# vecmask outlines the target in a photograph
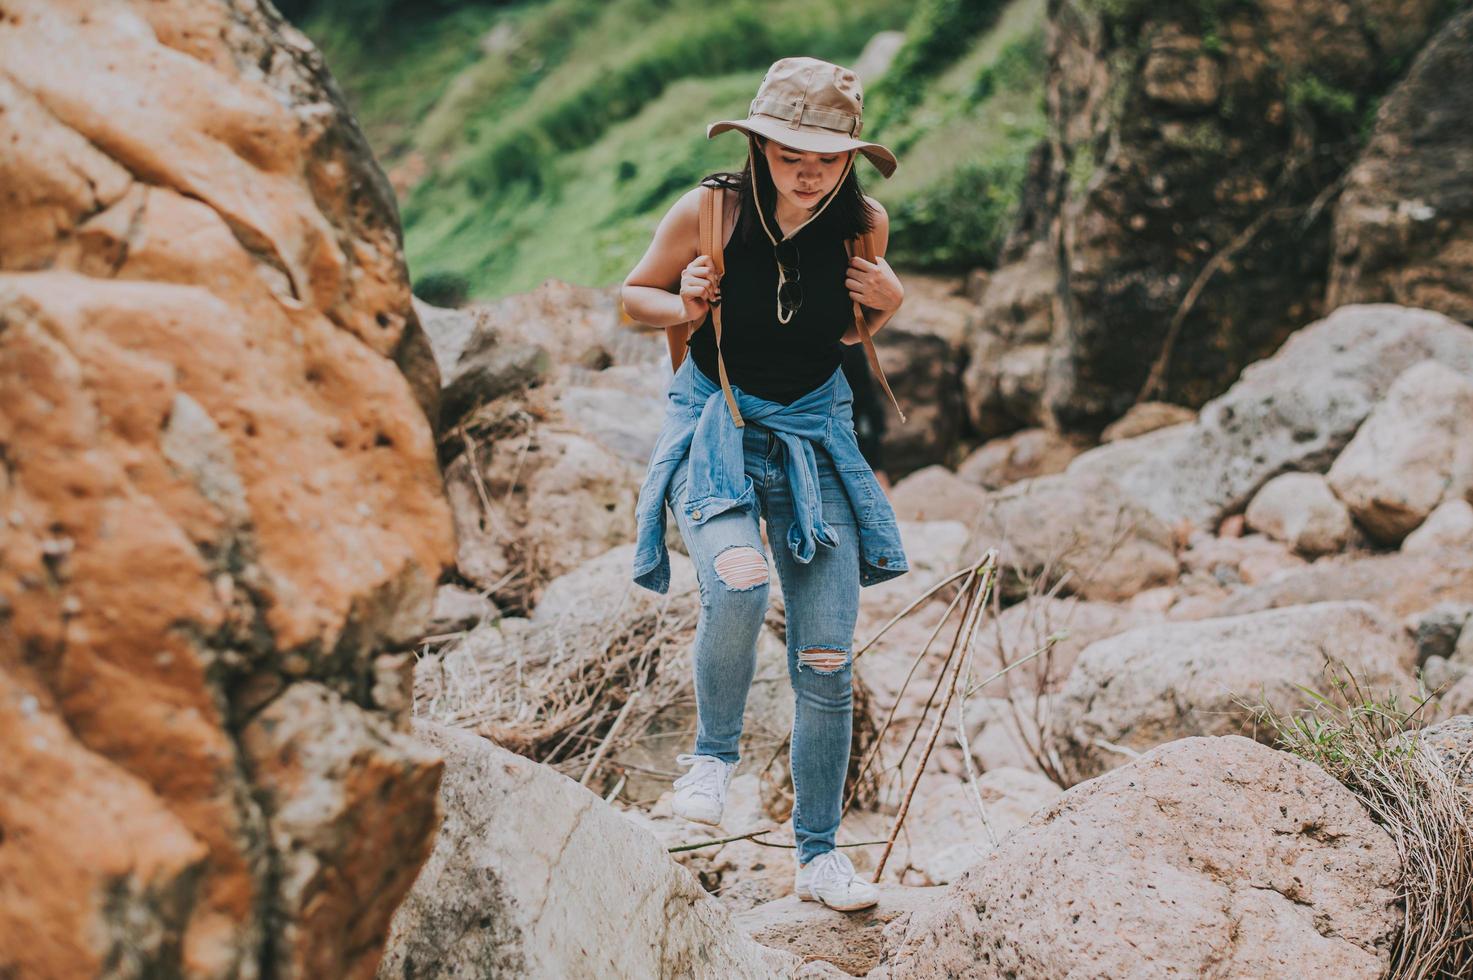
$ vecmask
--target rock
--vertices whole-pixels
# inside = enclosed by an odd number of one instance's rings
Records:
[[[1454,664],[1444,656],[1430,655],[1422,665],[1421,679],[1423,686],[1430,692],[1443,692],[1454,686],[1473,669],[1461,664]]]
[[[546,425],[481,448],[476,454],[463,453],[445,468],[445,486],[451,502],[459,541],[458,568],[466,579],[488,590],[503,609],[520,613],[534,606],[546,581],[628,541],[643,468],[618,457],[590,438]],[[512,582],[501,581],[516,567],[518,574]]]
[[[303,682],[292,685],[254,717],[242,734],[242,745],[251,754],[273,840],[280,853],[281,892],[278,909],[285,923],[274,934],[286,949],[303,951],[290,958],[291,976],[330,976],[339,964],[352,964],[351,974],[365,975],[377,959],[381,932],[408,891],[428,854],[439,818],[433,798],[441,777],[441,760],[427,747],[318,684]],[[409,805],[388,811],[381,800],[412,800]],[[402,856],[400,861],[385,863],[385,854]],[[366,906],[362,919],[349,914]]]
[[[449,429],[480,405],[539,383],[545,379],[551,365],[549,353],[539,345],[507,342],[490,329],[476,330],[451,371],[445,378],[441,404],[440,429]]]
[[[1334,216],[1334,259],[1327,296],[1327,305],[1388,301],[1435,310],[1473,324],[1473,198],[1468,193],[1467,174],[1473,170],[1473,134],[1466,123],[1473,114],[1473,14],[1463,10],[1453,15],[1423,48],[1403,79],[1380,104],[1370,139],[1347,176]]]
[[[0,21],[0,188],[0,446],[0,650],[0,880],[21,885],[0,904],[0,972],[18,976],[364,976],[379,955],[393,905],[414,875],[433,829],[434,763],[393,738],[408,686],[380,656],[422,636],[454,539],[431,432],[439,376],[411,303],[394,196],[315,47],[268,3],[18,0]],[[288,751],[244,731],[308,698],[319,732]]]
[[[886,927],[926,907],[938,898],[943,889],[882,884],[880,902],[876,907],[852,913],[837,912],[819,904],[788,897],[759,906],[736,916],[736,924],[763,945],[792,953],[805,962],[828,962],[839,969],[839,975],[864,976],[879,964],[884,953]]]
[[[1036,596],[1003,609],[996,617],[985,621],[976,639],[979,661],[988,672],[1015,663],[1047,647],[1046,651],[1010,672],[1005,687],[1032,693],[1056,690],[1069,675],[1080,652],[1090,644],[1160,617],[1108,603],[1084,601],[1074,597],[1054,598]]]
[[[1182,566],[1189,572],[1207,576],[1222,586],[1229,588],[1243,584],[1253,584],[1269,580],[1282,571],[1305,567],[1306,563],[1288,550],[1288,545],[1261,534],[1250,534],[1239,537],[1221,537],[1199,532],[1191,537],[1189,548],[1181,555]]]
[[[955,463],[950,454],[960,434],[963,420],[961,374],[964,319],[970,314],[970,302],[952,294],[951,284],[918,276],[906,276],[907,303],[875,338],[882,367],[908,422],[901,424],[877,380],[874,384],[874,395],[886,421],[882,439],[882,468],[894,478],[929,465]]]
[[[1473,673],[1464,676],[1440,696],[1438,705],[1440,716],[1444,718],[1473,714]]]
[[[642,468],[648,464],[657,442],[664,416],[664,399],[661,393],[637,394],[621,388],[609,387],[576,386],[563,389],[557,396],[556,404],[567,422],[620,458]]]
[[[1372,821],[1354,795],[1313,764],[1235,736],[1174,741],[1103,777],[1072,788],[971,869],[930,909],[913,915],[891,962],[891,977],[1002,976],[1039,980],[1070,976],[1329,976],[1373,980],[1384,975],[1401,922],[1397,894],[1401,865],[1389,837]]]
[[[1473,629],[1467,629],[1465,621],[1465,627],[1459,635],[1458,641],[1452,654],[1449,659],[1455,663],[1473,670]]]
[[[1409,553],[1423,552],[1449,548],[1473,548],[1473,505],[1463,499],[1450,499],[1437,506],[1422,524],[1410,533],[1402,542],[1401,551]]]
[[[1434,361],[1423,361],[1404,372],[1358,430],[1326,474],[1329,485],[1372,536],[1384,542],[1397,543],[1420,524],[1443,501],[1461,498],[1473,491],[1473,379]]]
[[[499,614],[494,604],[482,594],[448,583],[437,588],[428,631],[432,634],[452,633],[475,628],[485,621],[496,619]]]
[[[1464,714],[1448,718],[1421,731],[1417,739],[1420,747],[1433,753],[1458,783],[1473,794],[1473,715]]]
[[[985,547],[978,547],[967,526],[957,521],[902,521],[899,526],[910,570],[904,575],[865,588],[861,593],[859,633],[863,634],[872,625],[875,629],[903,609],[937,582],[963,567],[964,562],[980,560]]]
[[[1040,758],[1047,758],[1047,734],[1051,729],[1051,712],[1055,696],[1048,694],[1035,696],[1022,690],[1015,690],[1006,697],[981,697],[968,699],[966,717],[972,754],[977,765],[984,771],[1013,769],[1041,774]]]
[[[946,520],[969,524],[974,520],[986,501],[985,492],[962,480],[943,466],[933,465],[914,472],[894,485],[888,496],[899,520],[922,521]]]
[[[1062,472],[1083,448],[1078,442],[1046,429],[1027,429],[991,441],[973,452],[957,469],[957,477],[986,489],[999,489],[1023,479]]]
[[[673,859],[694,874],[705,890],[713,894],[729,912],[738,913],[792,894],[794,881],[792,851],[763,845],[750,840],[737,840],[725,844],[674,853]],[[673,847],[705,840],[747,833],[769,826],[774,831],[763,838],[768,844],[792,845],[791,824],[776,824],[764,810],[760,775],[750,769],[735,776],[730,784],[721,828],[710,828],[692,823],[674,815],[671,806],[674,795],[667,782],[653,805],[626,808],[622,815],[655,836],[663,847]],[[853,839],[847,828],[841,828],[841,842],[848,843]]]
[[[1323,476],[1309,473],[1287,473],[1269,480],[1250,501],[1246,514],[1246,525],[1285,543],[1301,554],[1312,556],[1336,552],[1344,548],[1351,531],[1349,512],[1331,490]]]
[[[1473,552],[1458,547],[1436,551],[1359,556],[1347,555],[1324,558],[1302,568],[1287,570],[1261,583],[1238,591],[1221,603],[1219,615],[1233,615],[1267,609],[1338,600],[1367,601],[1400,620],[1444,602],[1473,603]]]
[[[531,618],[534,623],[545,626],[560,618],[607,621],[624,614],[656,610],[667,601],[682,603],[690,611],[699,600],[696,572],[689,558],[678,554],[671,554],[671,582],[668,594],[658,595],[634,585],[629,574],[635,547],[633,543],[619,545],[584,562],[546,585]]]
[[[1402,372],[1427,358],[1473,378],[1473,329],[1434,313],[1388,306],[1343,307],[1294,333],[1272,357],[1249,365],[1232,388],[1203,407],[1196,423],[1171,427],[1086,452],[1071,463],[1069,473],[1105,472],[1128,496],[1171,527],[1186,522],[1196,529],[1214,528],[1225,515],[1241,510],[1268,479],[1287,471],[1324,472]]]
[[[905,824],[908,865],[935,886],[953,882],[992,849],[971,788],[965,782],[953,776],[937,773],[924,776]],[[976,786],[993,833],[999,842],[1027,822],[1033,813],[1055,800],[1063,791],[1054,783],[1039,773],[1015,768],[998,768],[979,775]]]
[[[1047,242],[1038,241],[990,278],[983,294],[976,324],[967,336],[967,367],[962,377],[968,418],[973,429],[985,437],[998,436],[1020,426],[1038,426],[1044,421],[1041,399],[1044,390],[1049,344],[1053,331],[1053,307],[1057,281],[1054,258]]]
[[[1447,658],[1453,657],[1466,623],[1473,619],[1473,604],[1461,603],[1442,603],[1414,616],[1409,626],[1413,634],[1416,647],[1418,664],[1424,664],[1432,656]]]
[[[1165,402],[1140,402],[1131,406],[1123,416],[1106,426],[1099,437],[1102,444],[1131,438],[1171,426],[1189,423],[1196,419],[1198,413],[1186,407]]]
[[[1053,726],[1064,771],[1071,783],[1086,780],[1107,771],[1132,754],[1185,736],[1225,734],[1251,730],[1266,740],[1272,733],[1254,725],[1250,706],[1263,701],[1284,713],[1300,708],[1306,699],[1300,687],[1328,691],[1323,670],[1327,654],[1345,663],[1369,690],[1411,692],[1416,689],[1409,673],[1415,653],[1401,629],[1365,602],[1327,602],[1247,615],[1141,627],[1091,645],[1082,652],[1054,707]]]
[[[1001,568],[1008,570],[999,583],[1006,589],[1019,589],[1023,583],[1047,571],[1051,581],[1068,572],[1068,591],[1090,599],[1110,601],[1124,599],[1144,589],[1174,580],[1178,571],[1171,531],[1105,476],[1077,476],[1068,472],[1022,482],[990,495],[977,524],[976,539],[985,545],[999,547]]]
[[[1364,32],[1336,0],[1292,4],[1251,0],[1217,17],[1202,19],[1186,8],[1127,5],[1058,8],[1051,13],[1047,44],[1049,133],[1019,219],[1037,252],[1017,250],[993,275],[993,282],[1007,282],[1013,265],[1042,264],[1032,294],[1051,298],[1048,316],[1036,315],[1041,342],[1020,338],[970,350],[975,372],[996,372],[1007,354],[1027,352],[1031,387],[1043,380],[1042,392],[1008,411],[1026,424],[1051,424],[1067,431],[1097,432],[1143,396],[1196,407],[1219,394],[1250,364],[1276,350],[1293,331],[1321,314],[1332,249],[1331,213],[1315,203],[1356,158],[1362,118],[1349,106],[1371,104],[1398,81],[1397,60],[1411,57],[1449,9],[1435,0],[1373,0],[1365,16],[1378,26]],[[1457,168],[1454,158],[1438,168],[1436,186],[1457,201]],[[1323,80],[1328,99],[1306,111],[1305,76]],[[1438,100],[1451,131],[1465,100],[1461,95]],[[1317,166],[1286,173],[1282,161],[1304,151],[1314,154]],[[1453,255],[1449,282],[1464,264]]]
[[[379,978],[498,976],[663,976],[771,978],[797,966],[795,958],[757,945],[738,929],[719,904],[646,833],[571,780],[469,733],[416,721],[415,735],[444,755],[447,764],[439,801],[445,816],[430,857],[393,921],[388,946],[377,973]]]

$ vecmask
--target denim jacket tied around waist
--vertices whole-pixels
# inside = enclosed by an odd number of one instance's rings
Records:
[[[771,429],[784,446],[784,467],[793,500],[794,516],[786,545],[800,564],[812,561],[818,546],[834,546],[836,539],[823,514],[814,445],[828,452],[853,509],[859,534],[859,579],[864,587],[904,574],[908,567],[894,512],[858,447],[853,427],[852,391],[839,368],[825,383],[788,405],[749,395],[733,385],[732,390],[744,421]],[[742,432],[734,423],[719,385],[712,381],[687,357],[671,381],[665,420],[636,504],[637,533],[633,572],[634,583],[660,594],[669,590],[670,566],[666,542],[666,495],[678,465],[689,466],[685,510],[692,524],[700,524],[731,509],[758,507],[755,488],[745,471]]]

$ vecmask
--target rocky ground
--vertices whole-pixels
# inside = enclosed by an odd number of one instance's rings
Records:
[[[440,587],[436,633],[416,665],[416,713],[426,724],[479,732],[564,772],[537,777],[584,816],[541,819],[496,844],[447,844],[446,867],[421,880],[398,922],[386,973],[510,956],[545,966],[600,962],[615,970],[684,970],[690,942],[744,970],[792,971],[798,962],[725,945],[744,930],[765,946],[857,976],[1064,975],[1084,964],[1109,963],[1108,976],[1221,969],[1238,976],[1309,966],[1327,975],[1382,976],[1397,932],[1398,861],[1387,837],[1352,794],[1312,764],[1276,750],[1255,709],[1302,710],[1308,690],[1332,690],[1327,663],[1344,663],[1368,689],[1410,705],[1429,694],[1428,723],[1473,713],[1473,410],[1473,329],[1436,313],[1388,305],[1344,307],[1303,329],[1198,413],[1147,403],[1093,443],[1036,428],[941,455],[895,482],[892,493],[913,572],[864,591],[856,644],[865,644],[933,585],[997,547],[1005,572],[971,654],[964,685],[885,869],[886,899],[878,913],[846,918],[792,900],[784,742],[792,704],[783,669],[782,595],[775,595],[748,715],[747,746],[720,832],[673,818],[668,785],[694,724],[687,665],[696,609],[693,568],[676,552],[671,594],[655,597],[628,582],[633,499],[660,421],[660,388],[668,377],[661,337],[619,322],[612,293],[548,284],[536,293],[465,312],[420,308],[450,394],[472,371],[495,396],[442,428],[440,443],[460,537],[459,584]],[[905,747],[934,718],[926,710],[959,618],[949,586],[914,608],[864,649],[857,666],[863,717],[855,754],[874,757],[840,835],[859,869],[873,871],[918,758]],[[610,828],[634,827],[660,874],[625,867],[627,849],[581,847],[576,866],[622,887],[617,903],[671,908],[669,875],[682,866],[732,919],[682,912],[658,962],[637,929],[617,951],[563,948],[539,917],[484,917],[480,928],[457,928],[453,955],[436,937],[437,910],[520,906],[527,886],[554,890],[593,813]],[[943,344],[955,299],[944,282],[919,282],[884,355],[898,363],[934,323]],[[478,808],[495,748],[461,737],[446,774],[446,805]],[[495,863],[502,847],[544,855],[525,872]],[[949,441],[920,425],[891,432],[919,448]],[[935,383],[913,375],[897,384],[902,400],[929,398]],[[461,866],[470,852],[500,871],[484,879]],[[660,851],[724,837],[744,838],[660,856]],[[513,418],[515,435],[488,438]]]

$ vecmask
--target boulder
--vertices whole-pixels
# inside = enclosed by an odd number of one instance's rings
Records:
[[[1473,169],[1473,129],[1466,124],[1473,115],[1473,11],[1464,9],[1451,17],[1420,52],[1403,79],[1380,104],[1370,139],[1349,173],[1335,209],[1333,234],[1334,256],[1327,297],[1329,307],[1350,303],[1394,302],[1436,310],[1473,324],[1473,198],[1466,178]]]
[[[1212,529],[1227,515],[1241,510],[1270,478],[1287,471],[1324,472],[1403,371],[1422,361],[1431,359],[1473,378],[1473,329],[1435,313],[1389,306],[1347,306],[1295,332],[1273,356],[1249,365],[1230,389],[1204,406],[1194,424],[1174,426],[1088,451],[1073,462],[1068,473],[1096,472],[1110,475],[1128,497],[1173,528],[1184,521],[1198,529]]]
[[[1338,600],[1362,600],[1401,620],[1444,602],[1473,603],[1473,552],[1461,547],[1425,552],[1330,556],[1300,568],[1286,570],[1263,582],[1238,590],[1218,605],[1219,615],[1234,615],[1262,610]]]
[[[965,781],[944,773],[927,773],[920,784],[904,826],[905,853],[891,856],[899,868],[901,862],[931,885],[943,885],[954,881],[993,848],[985,828],[989,824],[998,842],[1028,822],[1033,813],[1054,801],[1062,791],[1056,784],[1039,773],[1016,768],[997,768],[979,775],[975,792]],[[978,795],[988,824],[984,825],[977,803]]]
[[[985,493],[941,465],[933,465],[914,472],[895,484],[888,495],[897,519],[912,521],[955,521],[969,526],[987,501]]]
[[[1123,416],[1106,426],[1099,437],[1102,444],[1131,438],[1164,428],[1194,421],[1197,415],[1192,409],[1166,402],[1140,402],[1131,406]]]
[[[1344,662],[1370,691],[1413,693],[1414,650],[1403,631],[1387,617],[1363,602],[1327,602],[1245,615],[1141,627],[1091,645],[1083,651],[1054,706],[1053,728],[1064,773],[1071,783],[1089,779],[1158,744],[1187,736],[1250,732],[1267,740],[1273,732],[1254,724],[1252,706],[1262,701],[1285,714],[1304,705],[1303,688],[1329,691],[1324,670],[1327,656]]]
[[[912,887],[883,883],[879,905],[852,914],[835,911],[814,902],[805,902],[791,896],[761,905],[736,916],[736,924],[762,945],[792,953],[806,963],[822,962],[833,964],[842,976],[865,976],[881,962],[886,950],[886,937],[893,924],[901,926],[915,912],[926,908],[940,896],[940,887]]]
[[[1421,730],[1417,739],[1420,747],[1434,754],[1455,780],[1473,795],[1473,715],[1464,714],[1451,717]]]
[[[643,467],[621,458],[590,437],[550,426],[540,426],[459,456],[445,468],[445,488],[451,502],[459,544],[457,565],[464,578],[488,590],[501,607],[522,613],[535,605],[545,582],[629,539]]]
[[[1362,18],[1347,16],[1342,0],[1249,1],[1206,17],[1187,6],[1071,4],[1051,10],[1047,41],[1049,133],[1017,223],[1031,231],[1032,250],[1014,249],[991,281],[1007,282],[1015,265],[1029,270],[1030,294],[1039,298],[1029,331],[1043,340],[1001,340],[990,348],[972,347],[972,371],[995,373],[1010,355],[1028,353],[1030,387],[1008,414],[1028,424],[1053,424],[1067,431],[1097,432],[1144,396],[1196,407],[1222,392],[1247,365],[1274,352],[1295,329],[1321,315],[1332,250],[1331,211],[1321,205],[1361,147],[1362,106],[1372,104],[1398,81],[1400,69],[1450,12],[1436,0],[1371,0]],[[1451,128],[1465,99],[1450,95],[1437,103]],[[1437,187],[1456,188],[1457,167],[1442,165]],[[1284,163],[1313,157],[1313,167]],[[1463,265],[1452,259],[1450,280]]]
[[[1473,604],[1450,602],[1436,605],[1411,617],[1407,625],[1414,638],[1418,664],[1424,664],[1432,657],[1450,658],[1454,656],[1466,623],[1473,619]]]
[[[431,855],[394,918],[378,977],[605,976],[775,977],[797,966],[795,957],[759,946],[738,929],[724,909],[650,836],[572,780],[464,731],[416,721],[414,734],[446,758],[439,803],[445,815]]]
[[[1033,693],[1056,690],[1068,676],[1081,651],[1091,644],[1160,617],[1114,604],[1082,600],[1075,597],[1057,598],[1034,596],[1003,609],[996,617],[985,620],[976,639],[979,663],[987,671],[999,669],[1047,648],[1045,652],[1011,671],[999,687]],[[996,690],[988,689],[986,693],[996,696]]]
[[[1311,473],[1286,473],[1269,480],[1250,501],[1246,513],[1246,525],[1286,543],[1298,553],[1313,556],[1335,552],[1344,548],[1351,531],[1350,517],[1345,505],[1335,496],[1323,476]]]
[[[1044,389],[1050,337],[1053,333],[1053,309],[1057,280],[1054,257],[1046,241],[1036,241],[990,278],[983,291],[976,322],[967,339],[967,365],[963,377],[967,414],[973,429],[985,437],[998,436],[1020,426],[1039,425],[1043,420],[1041,398]]]
[[[1439,716],[1445,718],[1473,714],[1473,671],[1454,684],[1440,696],[1438,705]]]
[[[481,594],[450,583],[436,588],[430,623],[427,628],[430,634],[451,633],[473,628],[488,620],[494,620],[499,614],[494,603]]]
[[[1424,361],[1404,371],[1328,470],[1327,483],[1374,538],[1387,543],[1398,543],[1443,501],[1459,499],[1473,491],[1473,379],[1434,361]]]
[[[1110,601],[1123,599],[1147,588],[1174,580],[1178,569],[1171,530],[1140,505],[1114,481],[1103,475],[1076,476],[1068,472],[1021,482],[990,494],[976,526],[975,539],[984,546],[998,546],[1001,567],[1008,571],[999,580],[1004,590],[1019,591],[1039,575],[1046,578],[1043,589],[1067,572],[1067,590],[1087,598]]]
[[[548,625],[559,619],[610,621],[624,614],[654,611],[668,602],[692,614],[699,600],[696,573],[690,559],[683,555],[671,553],[671,583],[666,594],[656,594],[635,585],[629,575],[635,548],[633,543],[619,545],[585,561],[568,572],[548,582],[531,617],[535,624]]]
[[[394,905],[410,884],[433,834],[437,761],[403,739],[409,688],[401,651],[423,634],[454,540],[429,421],[437,412],[439,374],[412,305],[394,196],[315,46],[266,3],[17,0],[0,17],[0,426],[0,829],[0,974],[21,977],[363,977],[374,970]],[[314,731],[291,744],[282,737],[309,720]]]
[[[1465,499],[1449,499],[1436,507],[1423,523],[1410,533],[1402,542],[1401,551],[1413,553],[1455,548],[1473,549],[1473,505]]]
[[[988,490],[998,489],[1023,479],[1062,472],[1084,448],[1079,441],[1044,428],[1031,428],[989,441],[970,454],[957,468],[957,477]]]
[[[1205,532],[1196,532],[1191,536],[1188,549],[1181,554],[1181,564],[1188,573],[1205,576],[1225,588],[1268,581],[1281,572],[1305,567],[1305,561],[1290,551],[1288,544],[1261,534],[1249,534],[1241,536],[1220,536]]]
[[[1025,980],[1053,980],[1060,977],[1299,976],[1376,979],[1385,975],[1400,924],[1400,861],[1388,835],[1374,823],[1356,797],[1315,765],[1237,736],[1178,740],[1065,793],[955,882],[931,908],[913,915],[891,960],[891,979],[955,976],[1007,976]]]

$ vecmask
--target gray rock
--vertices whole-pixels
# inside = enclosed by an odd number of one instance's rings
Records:
[[[1402,541],[1401,551],[1411,553],[1431,551],[1447,548],[1460,548],[1473,550],[1473,505],[1463,499],[1444,500],[1425,520]]]
[[[1263,701],[1284,713],[1304,705],[1303,688],[1327,690],[1326,656],[1344,661],[1371,690],[1413,692],[1414,651],[1403,630],[1383,614],[1362,602],[1328,602],[1240,616],[1144,626],[1093,644],[1082,652],[1054,707],[1053,728],[1065,773],[1073,783],[1097,776],[1132,756],[1162,743],[1187,736],[1250,733],[1267,740],[1273,733],[1253,723],[1253,706]]]
[[[1311,473],[1286,473],[1269,480],[1252,499],[1246,511],[1246,525],[1285,543],[1299,553],[1310,556],[1335,552],[1343,549],[1352,531],[1348,509],[1332,492],[1324,477]]]
[[[1072,788],[971,869],[929,909],[914,913],[890,963],[892,980],[962,976],[1052,980],[1064,977],[1305,976],[1376,979],[1384,975],[1401,921],[1397,893],[1401,867],[1394,846],[1353,794],[1313,764],[1235,736],[1174,741],[1103,777]]]
[[[1436,313],[1382,305],[1344,307],[1293,334],[1274,356],[1249,365],[1228,392],[1204,405],[1195,424],[1162,429],[1141,438],[1151,441],[1137,447],[1138,438],[1110,444],[1076,458],[1068,472],[1105,469],[1128,496],[1172,527],[1184,520],[1197,528],[1214,528],[1223,516],[1243,508],[1267,479],[1286,471],[1324,472],[1403,371],[1428,358],[1473,378],[1473,329]]]
[[[662,976],[772,978],[796,968],[796,957],[759,946],[737,928],[723,908],[650,836],[572,780],[467,732],[417,721],[414,735],[446,757],[439,802],[444,816],[433,850],[408,896],[393,918],[387,949],[376,975],[383,980],[489,977]]]
[[[1382,402],[1376,406],[1326,474],[1329,485],[1371,535],[1384,542],[1397,543],[1416,527],[1443,501],[1461,498],[1473,489],[1473,379],[1434,361],[1423,361],[1400,374]]]

